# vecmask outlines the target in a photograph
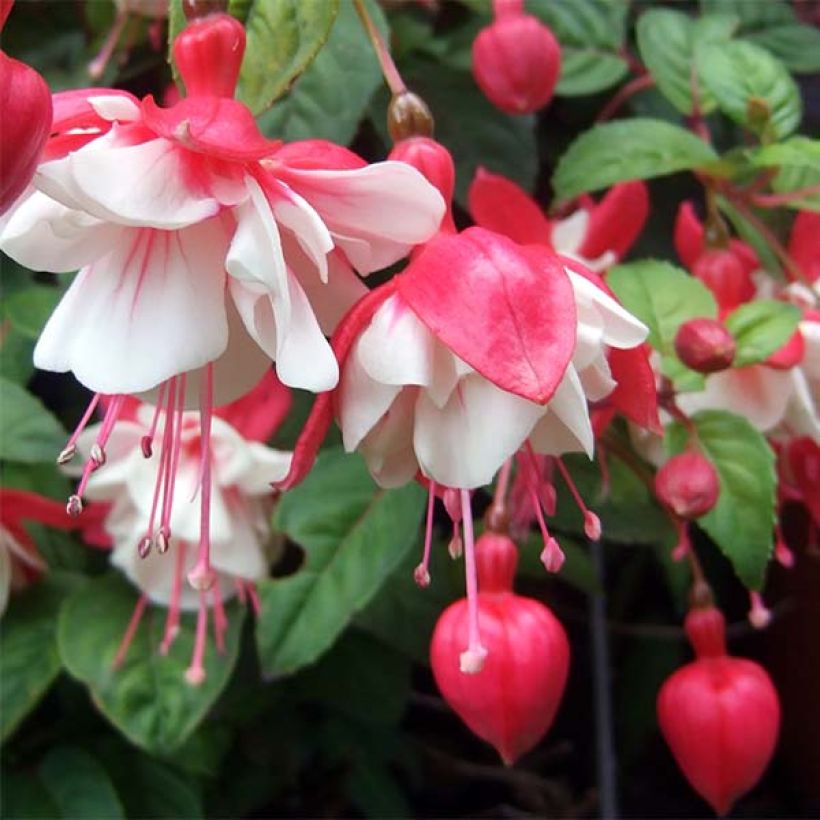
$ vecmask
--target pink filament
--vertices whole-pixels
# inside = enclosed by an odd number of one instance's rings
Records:
[[[210,442],[213,396],[213,366],[210,362],[206,367],[200,390],[201,463],[200,532],[199,549],[195,566],[188,574],[189,583],[196,589],[208,589],[213,584],[214,574],[210,564],[210,513],[211,491],[211,449]]]
[[[221,595],[220,585],[216,582],[211,590],[213,602],[213,621],[215,642],[218,652],[224,653],[225,649],[225,644],[224,637],[228,626],[228,622]]]
[[[766,606],[760,593],[751,590],[749,594],[750,600],[750,609],[748,615],[748,619],[752,626],[757,629],[764,629],[769,625],[772,616],[771,612]]]
[[[170,539],[170,525],[173,506],[175,485],[181,452],[182,436],[182,430],[186,385],[186,377],[183,373],[179,378],[179,388],[175,419],[172,453],[169,457],[161,519],[161,527]],[[172,409],[169,403],[169,414],[166,421],[171,422],[170,412]]]
[[[429,563],[432,539],[433,509],[434,509],[435,491],[436,484],[431,479],[428,489],[428,497],[426,519],[425,538],[423,556],[422,562],[416,568],[414,572],[414,578],[417,584],[421,587],[425,587],[430,584]]]
[[[75,446],[78,439],[91,417],[101,397],[101,393],[96,393],[91,400],[85,411],[85,412],[76,428],[67,442],[65,450]]]
[[[118,669],[123,663],[138,628],[148,601],[147,596],[141,595],[138,599],[112,664],[114,669]]]
[[[245,585],[255,616],[258,617],[261,612],[261,604],[255,584],[246,581]]]
[[[596,541],[600,539],[601,535],[601,527],[600,520],[597,515],[589,510],[579,492],[569,472],[560,458],[556,458],[555,461],[562,476],[584,518],[584,530],[588,538]]]
[[[186,680],[192,685],[200,685],[204,682],[206,675],[204,667],[204,659],[207,637],[207,631],[208,609],[205,591],[200,591],[200,597],[196,628],[194,648],[190,665],[185,674]]]
[[[175,564],[171,596],[166,621],[163,639],[160,645],[160,653],[166,656],[179,631],[180,609],[180,604],[182,585],[182,579],[185,563],[187,548],[187,541],[177,541],[178,546]]]
[[[165,421],[163,432],[161,450],[148,526],[147,531],[147,537],[153,537],[155,529],[155,520],[166,471],[166,464],[170,461],[172,448],[172,438],[173,434],[172,415],[176,392],[176,377],[169,380],[167,403],[164,411]]]
[[[167,382],[163,382],[160,386],[158,391],[157,400],[148,435],[143,437],[143,443],[144,451],[146,444],[149,452],[155,436],[162,405],[165,397],[165,393],[167,386]],[[150,454],[145,456],[150,457]]]
[[[487,651],[481,643],[479,625],[477,572],[475,558],[473,524],[469,490],[462,489],[460,493],[464,535],[464,546],[466,581],[468,608],[468,646],[466,651],[461,653],[460,662],[461,671],[467,673],[475,673],[480,672],[486,659]]]

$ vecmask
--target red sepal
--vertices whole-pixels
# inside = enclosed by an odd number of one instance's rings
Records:
[[[804,211],[798,214],[793,225],[788,246],[789,253],[811,283],[820,279],[820,213]]]
[[[499,233],[520,244],[541,244],[551,246],[550,240],[552,228],[551,224],[538,205],[525,191],[512,181],[500,175],[493,174],[479,166],[468,193],[468,205],[472,218],[479,226]]]
[[[802,334],[798,328],[790,337],[788,341],[766,359],[764,363],[768,366],[780,370],[788,370],[800,364],[803,360],[805,356],[805,342]]]
[[[664,431],[659,417],[655,376],[649,360],[650,348],[645,344],[639,347],[627,350],[611,348],[608,357],[612,377],[617,381],[617,386],[607,399],[622,415],[631,421],[659,435],[663,435]]]
[[[455,236],[439,236],[430,241],[399,277],[398,292],[429,330],[458,356],[498,387],[537,403],[546,404],[552,396],[566,371],[575,345],[577,318],[572,287],[559,258],[542,246],[522,247],[499,235],[475,226]]]
[[[601,256],[608,251],[614,252],[618,259],[624,256],[640,234],[646,222],[649,212],[649,199],[647,186],[641,181],[632,181],[616,185],[610,189],[600,202],[590,210],[589,221],[585,238],[578,251],[579,255],[589,259],[594,259]]]

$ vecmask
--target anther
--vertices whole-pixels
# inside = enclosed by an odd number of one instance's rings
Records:
[[[69,498],[66,505],[66,511],[69,516],[73,518],[79,517],[83,510],[83,503],[81,498],[78,494],[72,494]]]
[[[541,553],[540,559],[544,566],[549,572],[556,573],[561,569],[565,560],[565,556],[556,539],[551,536],[545,540],[544,548]]]
[[[153,544],[153,540],[148,534],[139,541],[137,546],[138,554],[141,559],[146,559],[152,550]]]
[[[463,542],[460,535],[458,533],[454,533],[453,537],[449,541],[447,549],[450,556],[453,560],[456,560],[462,556],[463,552]]]
[[[56,461],[58,465],[63,466],[71,461],[76,453],[76,445],[70,444],[63,449],[59,454]]]
[[[105,451],[101,445],[96,441],[92,446],[90,452],[90,458],[97,469],[106,463],[106,456]]]
[[[417,585],[422,588],[426,588],[431,582],[430,574],[424,564],[419,564],[415,569],[413,575],[414,575],[414,579]]]
[[[140,444],[141,444],[141,450],[144,458],[148,459],[152,457],[153,452],[152,445],[152,436],[146,435],[142,437]]]
[[[170,533],[164,527],[160,527],[156,535],[155,541],[158,554],[165,554],[168,552],[170,545]]]

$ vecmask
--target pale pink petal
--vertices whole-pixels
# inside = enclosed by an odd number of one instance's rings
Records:
[[[589,214],[585,209],[580,208],[567,217],[553,223],[551,237],[551,244],[558,253],[573,255],[577,253],[585,238],[589,223]]]
[[[236,480],[236,485],[245,495],[254,496],[271,495],[271,483],[283,479],[288,473],[292,457],[292,453],[271,448],[256,442],[248,442],[244,445],[248,448],[251,459],[249,465]]]
[[[758,430],[765,432],[773,428],[783,419],[791,392],[791,379],[788,371],[776,370],[760,364],[728,370],[707,376],[705,390],[695,393],[683,393],[678,396],[678,406],[689,415],[703,409],[719,409],[728,411],[744,417]]]
[[[91,95],[87,99],[88,103],[101,118],[110,121],[120,121],[124,122],[138,120],[140,116],[140,107],[130,95],[106,94],[98,96]]]
[[[171,230],[194,224],[215,215],[220,209],[219,203],[209,195],[191,188],[191,163],[196,161],[189,152],[185,152],[168,140],[156,139],[134,145],[123,142],[116,124],[110,132],[63,158],[42,164],[35,177],[35,186],[66,206],[84,210],[97,218],[125,225]]]
[[[39,191],[33,190],[7,217],[0,233],[0,248],[19,263],[33,270],[60,273],[74,271],[105,255],[119,242],[123,241],[123,231],[128,230],[121,226],[101,221],[81,211],[69,209]]]
[[[807,436],[820,443],[820,418],[806,378],[799,368],[795,368],[789,371],[792,382],[791,395],[786,410],[783,424],[789,435],[800,436]]]
[[[468,489],[490,483],[503,462],[519,449],[544,411],[542,406],[500,389],[478,374],[473,374],[461,380],[444,408],[438,408],[424,391],[420,392],[416,407],[414,446],[419,463],[425,475],[446,486]]]
[[[359,445],[358,450],[362,454],[375,481],[382,487],[391,488],[402,486],[413,479],[419,467],[413,448],[413,421],[418,388],[407,388],[402,390],[387,412]]]
[[[617,382],[612,378],[610,368],[605,355],[601,354],[582,370],[578,370],[584,394],[589,402],[597,402],[609,395],[617,387]]]
[[[584,451],[591,459],[594,449],[594,436],[591,425],[587,403],[582,385],[574,366],[570,364],[563,379],[548,405],[549,414],[534,430],[530,440],[537,453],[556,455],[566,452]]]
[[[147,390],[171,376],[199,367],[219,357],[227,345],[228,335],[224,295],[224,258],[227,238],[218,219],[177,232],[135,231],[109,254],[80,271],[43,330],[33,355],[36,367],[59,372],[71,371],[88,389],[108,394],[135,393]]]
[[[438,229],[445,211],[445,204],[439,192],[415,169],[405,163],[388,161],[353,170],[297,170],[289,167],[277,173],[288,185],[304,197],[318,213],[340,246],[344,249],[356,269],[365,274],[386,267],[406,255],[410,248],[431,238]]]

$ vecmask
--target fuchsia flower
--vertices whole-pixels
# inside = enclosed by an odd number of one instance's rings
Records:
[[[594,440],[587,402],[605,398],[616,386],[606,358],[610,346],[633,354],[648,367],[640,347],[648,330],[612,298],[595,274],[539,245],[524,246],[478,226],[456,234],[447,230],[415,251],[409,267],[361,301],[342,321],[332,342],[343,371],[335,393],[320,396],[294,455],[293,468],[282,486],[288,486],[303,477],[334,413],[339,421],[346,449],[362,452],[377,483],[397,487],[419,474],[427,479],[430,495],[445,488],[458,497],[455,518],[463,523],[468,595],[473,627],[462,665],[467,672],[480,670],[486,652],[478,640],[470,490],[489,483],[501,466],[523,448],[530,461],[536,452],[554,455],[572,451],[593,452]],[[553,569],[560,567],[561,551],[539,516],[545,540],[544,562]],[[634,399],[644,405],[644,418],[658,420],[653,382]],[[426,580],[430,541],[430,503],[425,557],[416,577]],[[452,174],[436,173],[436,180],[452,180]]]
[[[501,234],[523,245],[545,245],[558,253],[576,260],[595,272],[601,273],[623,257],[641,233],[649,213],[649,200],[646,186],[641,180],[617,184],[597,204],[588,197],[581,198],[581,207],[564,219],[553,220],[545,216],[537,202],[515,183],[504,177],[479,168],[469,190],[469,207],[472,217],[478,225]]]
[[[759,264],[753,250],[743,242],[732,238],[727,249],[720,251],[704,250],[704,230],[690,203],[684,203],[679,210],[675,235],[676,247],[681,258],[713,293],[718,304],[721,319],[757,296],[776,296],[796,302],[804,311],[804,317],[794,335],[777,351],[764,362],[742,367],[724,369],[707,376],[704,391],[679,394],[677,401],[681,409],[689,415],[703,409],[723,409],[745,417],[761,432],[781,436],[809,436],[820,440],[820,419],[817,408],[820,397],[820,367],[817,362],[820,345],[820,315],[814,308],[817,298],[810,289],[798,283],[783,289],[775,288],[771,278],[758,270]],[[805,253],[808,262],[811,243],[805,234],[804,221],[797,219],[791,242],[800,254]],[[714,254],[721,254],[720,263],[713,266]]]
[[[335,386],[339,371],[324,336],[363,290],[350,265],[365,274],[392,263],[435,232],[445,209],[439,195],[416,170],[396,162],[367,166],[349,151],[317,141],[285,146],[262,137],[248,108],[232,99],[246,39],[241,24],[226,15],[212,15],[189,25],[176,40],[173,51],[189,95],[170,108],[159,108],[150,96],[140,102],[122,91],[92,89],[55,95],[54,134],[34,181],[37,189],[14,211],[0,238],[2,249],[30,268],[57,272],[82,269],[45,328],[35,351],[35,364],[44,369],[73,372],[90,390],[111,394],[144,392],[170,379],[217,362],[224,364],[216,380],[225,402],[254,384],[272,357],[284,383],[319,391]],[[251,339],[262,349],[254,354]]]
[[[166,653],[177,633],[181,611],[198,610],[199,623],[192,662],[185,676],[194,685],[204,680],[203,662],[209,610],[213,615],[217,647],[221,645],[226,624],[223,602],[236,594],[256,600],[253,583],[268,574],[267,544],[270,536],[269,521],[272,499],[269,480],[284,477],[290,465],[290,455],[262,445],[287,410],[290,394],[270,374],[248,396],[206,418],[184,410],[183,395],[172,390],[156,407],[132,401],[108,439],[106,469],[95,472],[84,489],[87,498],[111,505],[102,524],[112,540],[111,560],[141,591],[134,618],[115,662],[121,663],[147,601],[168,607],[165,632],[160,649]],[[86,429],[76,441],[79,451],[92,459],[100,425]],[[154,451],[154,440],[159,442],[157,460],[145,458]],[[207,515],[200,515],[200,492]],[[206,483],[200,480],[202,474],[210,476]]]

